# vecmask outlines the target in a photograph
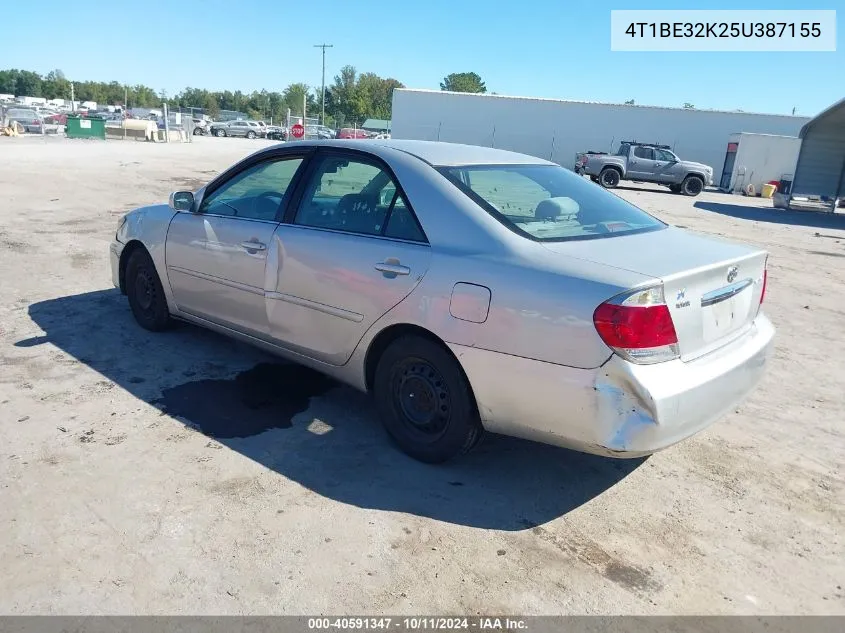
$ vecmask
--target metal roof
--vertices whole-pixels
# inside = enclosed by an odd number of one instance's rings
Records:
[[[803,139],[809,130],[823,120],[844,125],[845,125],[845,97],[830,106],[815,117],[802,127],[799,133],[799,137]]]
[[[394,92],[409,92],[456,95],[472,98],[478,98],[512,100],[524,100],[541,102],[565,103],[614,107],[618,107],[648,109],[668,111],[703,112],[759,116],[772,116],[796,119],[809,119],[809,117],[789,114],[766,113],[735,110],[727,110],[696,108],[688,108],[603,102],[582,100],[503,95],[484,93],[471,93],[455,92],[427,89],[396,88]]]
[[[388,139],[381,140],[377,139],[364,140],[360,139],[333,139],[331,140],[319,140],[297,141],[296,145],[340,147],[367,151],[384,158],[390,157],[383,150],[397,150],[417,157],[426,162],[436,166],[497,165],[555,165],[543,159],[519,153],[487,147],[434,141]]]
[[[373,119],[366,119],[361,127],[365,129],[372,129],[387,130],[391,129],[391,120]]]

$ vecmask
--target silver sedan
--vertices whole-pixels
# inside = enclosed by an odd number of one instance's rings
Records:
[[[760,379],[772,347],[774,328],[761,310],[766,286],[767,253],[757,248],[703,236],[667,225],[598,186],[551,162],[502,150],[434,142],[382,140],[368,142],[332,140],[272,146],[245,158],[196,192],[173,192],[169,203],[135,209],[120,220],[111,249],[111,273],[141,327],[159,332],[178,319],[216,330],[325,373],[372,395],[387,432],[409,455],[427,462],[441,462],[475,446],[485,429],[613,457],[637,457],[663,449],[702,430],[738,404]]]

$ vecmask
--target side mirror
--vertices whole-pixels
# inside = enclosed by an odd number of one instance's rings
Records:
[[[194,197],[192,192],[186,191],[178,191],[170,194],[169,201],[169,207],[176,211],[191,211],[194,203]]]

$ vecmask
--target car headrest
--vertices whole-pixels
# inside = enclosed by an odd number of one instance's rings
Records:
[[[577,214],[580,208],[577,202],[568,197],[552,197],[541,201],[537,206],[535,210],[535,218],[545,220],[553,220],[561,216],[568,216]]]

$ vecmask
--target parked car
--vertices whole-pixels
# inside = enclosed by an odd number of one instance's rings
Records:
[[[265,131],[254,121],[229,121],[222,124],[218,123],[212,124],[211,129],[213,135],[221,137],[229,136],[244,137],[252,139],[265,135]]]
[[[164,204],[139,208],[120,218],[110,250],[112,282],[126,295],[135,320],[149,331],[165,330],[175,318],[213,329],[325,373],[371,395],[387,432],[407,454],[426,462],[441,462],[475,446],[484,429],[615,457],[635,457],[661,450],[698,432],[735,407],[762,377],[775,331],[761,309],[766,289],[767,253],[759,248],[692,233],[669,225],[551,161],[490,148],[421,141],[374,140],[364,145],[353,141],[311,141],[271,146],[244,159],[195,192],[178,191]]]
[[[305,128],[305,139],[330,139],[335,138],[335,131],[323,125],[307,125]]]
[[[44,122],[48,124],[57,125],[66,125],[67,121],[67,113],[57,113],[55,114],[49,115],[44,118]]]
[[[204,135],[208,134],[210,130],[210,126],[208,122],[204,119],[195,117],[196,118],[192,118],[193,126],[193,135]]]
[[[288,132],[285,127],[281,126],[269,125],[271,126],[267,126],[266,137],[267,139],[281,141],[286,141],[288,138]]]
[[[22,108],[12,108],[6,111],[6,117],[8,121],[15,121],[21,125],[26,132],[41,134],[44,130],[42,117],[34,110]]]
[[[683,161],[675,155],[669,146],[631,141],[625,141],[620,144],[618,151],[614,155],[589,152],[577,155],[575,169],[576,173],[589,175],[593,181],[607,188],[616,187],[622,179],[633,181],[653,183],[667,186],[674,192],[690,196],[698,196],[705,187],[713,184],[713,170],[710,166],[690,161]]]
[[[341,128],[337,133],[336,138],[341,139],[362,139],[369,138],[369,134],[365,130],[358,128]]]

